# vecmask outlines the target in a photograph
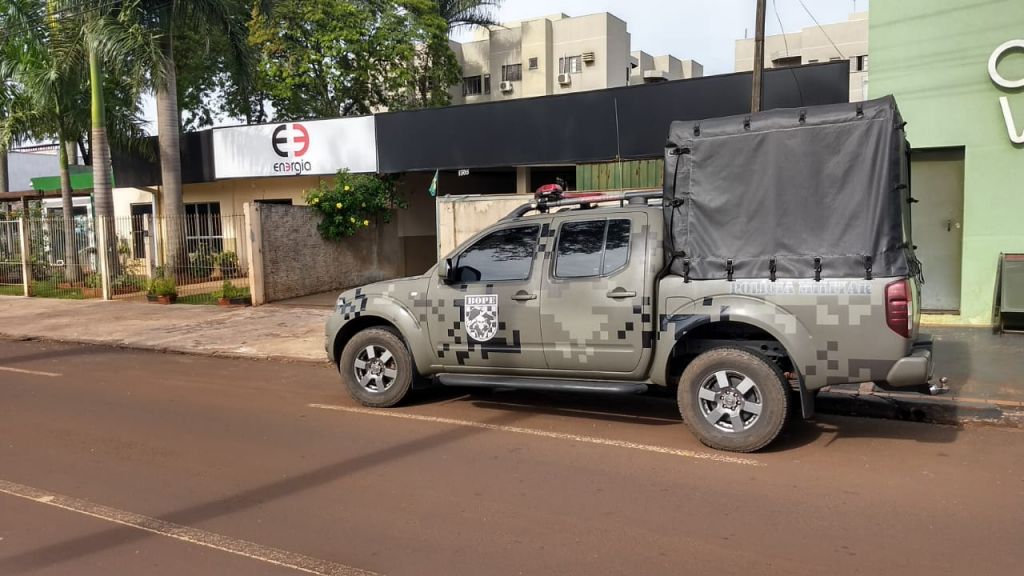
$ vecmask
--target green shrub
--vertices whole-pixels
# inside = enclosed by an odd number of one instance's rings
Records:
[[[213,293],[215,298],[233,299],[244,298],[250,295],[247,287],[237,287],[225,279],[221,289]]]
[[[157,274],[149,281],[148,293],[157,296],[176,296],[177,294],[175,281],[173,277],[165,275],[162,268],[158,268]]]
[[[228,278],[234,278],[239,276],[239,259],[237,254],[233,251],[225,251],[225,252],[218,254],[215,258],[223,277]]]
[[[407,207],[407,203],[397,191],[394,177],[369,174],[351,174],[346,169],[338,172],[332,184],[322,180],[318,188],[307,192],[306,202],[324,216],[317,227],[324,238],[330,240],[337,240],[352,236],[378,219],[389,223],[393,209]]]

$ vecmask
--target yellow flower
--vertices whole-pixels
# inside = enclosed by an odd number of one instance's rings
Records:
[[[343,208],[343,204],[339,202],[337,203],[336,204],[336,208],[339,209]]]
[[[355,223],[355,221],[354,217],[350,217],[350,222]]]
[[[368,220],[364,220],[363,223],[364,226],[368,226],[369,224]]]
[[[319,202],[319,198],[315,197],[311,200],[312,205],[313,204],[317,204]]]
[[[350,187],[349,185],[345,185],[344,187],[344,191],[350,191]]]

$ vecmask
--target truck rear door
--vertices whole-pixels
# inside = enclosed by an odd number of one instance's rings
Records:
[[[545,355],[549,369],[585,372],[630,373],[639,366],[645,346],[650,347],[650,335],[643,327],[650,322],[651,297],[646,265],[648,214],[640,211],[595,214],[584,212],[557,220],[555,244],[544,264],[540,322]]]

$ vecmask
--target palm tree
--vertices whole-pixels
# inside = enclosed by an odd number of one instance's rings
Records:
[[[34,135],[55,137],[58,145],[65,249],[66,273],[73,281],[81,278],[81,270],[75,248],[72,193],[68,164],[67,143],[77,141],[75,116],[82,103],[76,101],[84,84],[84,77],[75,66],[77,56],[74,44],[68,41],[74,27],[57,18],[55,4],[20,0],[8,0],[5,4],[4,21],[6,29],[11,31],[5,38],[4,53],[14,76],[31,101],[32,109],[25,114],[25,120]]]
[[[116,33],[108,28],[103,38],[97,41],[101,49],[130,53],[135,63],[148,69],[148,77],[156,96],[158,143],[162,182],[160,198],[161,212],[169,226],[165,229],[167,262],[172,271],[186,257],[180,226],[184,213],[180,156],[180,112],[177,101],[177,72],[175,64],[174,39],[176,30],[183,27],[224,33],[235,59],[248,60],[247,32],[245,24],[250,9],[243,0],[137,0],[123,6],[117,19],[121,31]],[[90,0],[70,0],[81,2]]]
[[[497,26],[501,24],[492,16],[492,9],[500,8],[501,0],[437,0],[439,15],[448,23],[449,33],[465,28],[478,26],[483,27]]]
[[[14,119],[21,123],[9,122],[22,133],[37,139],[54,138],[58,143],[64,235],[68,276],[76,281],[81,275],[75,243],[72,191],[68,163],[68,144],[85,142],[91,121],[89,79],[86,74],[88,56],[96,55],[86,18],[88,11],[75,9],[59,0],[5,0],[0,16],[8,33],[2,46],[4,61],[12,72],[12,77],[30,102]],[[138,90],[130,84],[117,85],[120,106],[113,111],[119,128],[114,137],[122,144],[132,146],[140,142],[142,132]],[[109,209],[99,213],[109,217],[107,239],[113,240],[109,155],[105,132],[100,139],[93,138],[88,153],[93,165],[105,175],[106,191],[97,190],[97,207],[103,207],[104,199]],[[98,92],[100,118],[104,113],[102,93],[111,86],[104,86],[103,77],[92,74],[92,104],[96,104]],[[108,241],[107,253],[115,244]],[[6,132],[0,130],[0,142]]]

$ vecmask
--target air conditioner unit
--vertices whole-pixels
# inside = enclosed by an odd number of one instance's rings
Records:
[[[561,85],[571,85],[571,75],[564,73],[558,75],[558,83]]]
[[[500,91],[505,93],[513,91],[513,83],[510,81],[500,81]]]
[[[592,50],[588,52],[582,52],[582,61],[586,63],[591,63],[595,62],[595,54]]]

